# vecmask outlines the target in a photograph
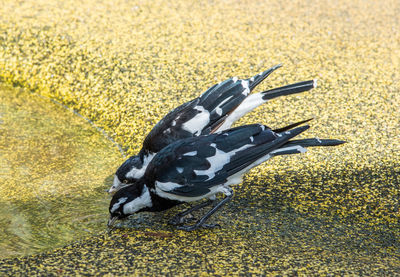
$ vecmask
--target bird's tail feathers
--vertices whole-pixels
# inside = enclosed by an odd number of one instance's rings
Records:
[[[279,68],[282,67],[282,64],[278,64],[268,69],[267,70],[256,75],[249,79],[248,78],[250,91],[251,91],[266,78],[274,71]]]
[[[281,147],[286,143],[292,138],[296,136],[310,128],[310,125],[304,125],[282,133],[278,134],[279,137],[272,142],[263,143],[260,140],[258,145],[244,150],[239,152],[233,157],[229,164],[229,170],[227,167],[227,171],[229,171],[229,175],[232,175],[250,166],[254,167],[255,166],[263,162],[263,157],[267,158],[268,154],[280,147]],[[260,161],[259,162],[255,164],[256,161]]]
[[[284,135],[284,137],[288,140],[289,140],[294,137],[305,131],[311,127],[309,125],[305,125],[303,126],[302,126],[287,130],[286,131],[277,133],[277,134],[281,136]],[[296,126],[298,125],[296,124],[292,124]]]
[[[306,91],[310,90],[316,87],[317,85],[317,81],[315,78],[314,80],[304,81],[284,86],[265,91],[260,93],[263,95],[262,98],[265,101],[282,96],[283,96],[300,93]]]
[[[310,121],[314,119],[312,118],[305,120],[294,123],[281,128],[276,129],[272,130],[277,133],[285,132],[286,131],[294,128],[300,125]]]
[[[334,139],[325,139],[313,138],[309,138],[307,139],[292,140],[288,142],[287,142],[285,146],[288,145],[299,145],[305,147],[325,146],[334,146],[346,143],[346,141]]]
[[[279,148],[270,153],[276,156],[279,155],[284,155],[302,153],[306,152],[308,147],[325,146],[336,146],[347,142],[345,141],[333,139],[324,139],[314,138],[311,138],[307,139],[302,139],[289,141]]]

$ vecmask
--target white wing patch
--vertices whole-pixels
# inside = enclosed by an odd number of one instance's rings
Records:
[[[201,112],[197,114],[197,115],[183,124],[182,127],[185,130],[191,133],[196,135],[200,135],[201,132],[208,123],[209,123],[210,119],[210,113],[202,106],[196,106],[193,108]]]
[[[249,144],[245,145],[238,149],[233,150],[230,152],[225,152],[221,150],[218,149],[215,144],[214,144],[209,145],[213,147],[217,150],[214,156],[207,158],[207,160],[210,164],[209,168],[205,170],[194,170],[195,174],[199,176],[200,175],[204,175],[208,176],[208,180],[212,179],[218,171],[222,169],[226,164],[230,162],[232,156],[233,156],[238,152],[246,149],[253,146]]]
[[[210,167],[206,170],[194,170],[195,174],[198,175],[207,175],[208,177],[207,181],[208,180],[212,179],[214,177],[216,172],[222,169],[225,164],[229,163],[231,155],[232,154],[228,153],[222,151],[218,149],[216,149],[216,154],[213,156],[206,159],[210,162]]]
[[[190,151],[192,152],[188,152],[184,154],[182,155],[184,156],[196,156],[197,155],[197,151]]]
[[[167,182],[163,183],[163,182],[156,181],[155,184],[156,188],[158,188],[162,190],[163,191],[171,191],[175,189],[176,188],[181,187],[181,185],[173,182]]]

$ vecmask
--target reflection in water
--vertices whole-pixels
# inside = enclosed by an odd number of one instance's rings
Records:
[[[0,257],[33,253],[63,245],[70,241],[105,229],[109,198],[104,191],[111,180],[104,181],[105,177],[111,175],[121,160],[120,153],[110,142],[80,118],[51,102],[19,89],[12,89],[0,84],[0,244]]]

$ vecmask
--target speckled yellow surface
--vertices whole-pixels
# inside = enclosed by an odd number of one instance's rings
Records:
[[[122,159],[117,147],[110,147],[110,141],[84,120],[62,107],[45,98],[21,88],[14,88],[0,82],[0,250],[0,258],[37,253],[65,245],[79,238],[87,237],[104,229],[107,219],[104,215],[107,211],[109,197],[104,192],[105,184],[109,184],[110,169]]]
[[[116,147],[110,147],[110,142],[84,120],[47,99],[40,98],[22,89],[13,89],[0,83],[0,128],[1,132],[0,141],[1,154],[0,159],[0,203],[9,201],[22,203],[39,199],[45,201],[56,198],[82,197],[92,194],[95,189],[102,188],[104,181],[110,173],[110,168],[114,163],[118,163],[122,158]]]
[[[58,100],[96,122],[130,153],[136,153],[147,131],[170,109],[196,96],[213,84],[233,76],[248,77],[278,63],[284,63],[283,67],[260,86],[259,90],[296,81],[318,78],[319,88],[300,95],[276,100],[262,107],[240,123],[263,122],[273,127],[315,116],[312,128],[306,136],[330,137],[347,140],[349,144],[329,149],[313,149],[303,156],[282,157],[252,171],[242,186],[237,187],[235,200],[213,219],[226,224],[221,230],[203,231],[190,234],[174,231],[165,225],[162,216],[146,218],[148,225],[116,232],[110,237],[100,235],[90,240],[40,256],[1,261],[2,268],[17,270],[34,270],[38,272],[67,273],[71,270],[89,273],[101,272],[226,274],[277,273],[392,273],[400,270],[399,236],[400,106],[400,1],[87,1],[3,1],[0,7],[0,75],[4,81],[27,87]],[[65,258],[63,266],[58,264],[61,258]]]

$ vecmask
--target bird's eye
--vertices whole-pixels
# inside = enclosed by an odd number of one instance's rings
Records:
[[[128,180],[125,179],[123,182],[124,184],[128,184]]]

